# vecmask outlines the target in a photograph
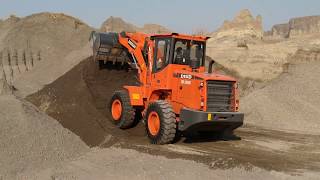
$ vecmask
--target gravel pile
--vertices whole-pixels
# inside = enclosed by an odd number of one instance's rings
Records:
[[[267,128],[299,131],[303,133],[311,133],[320,134],[319,127],[320,129],[320,123],[319,119],[320,115],[320,83],[319,79],[320,75],[320,63],[319,59],[306,56],[304,56],[309,58],[301,58],[301,51],[299,51],[299,59],[295,59],[298,57],[293,57],[295,61],[289,67],[288,73],[284,73],[278,78],[269,83],[265,88],[255,91],[242,99],[241,110],[246,113],[245,119],[245,123],[257,126],[262,126]],[[305,51],[305,55],[309,54]],[[302,62],[307,60],[310,62]]]
[[[0,178],[11,179],[21,174],[28,173],[56,165],[64,161],[77,157],[86,152],[90,149],[80,140],[80,138],[61,126],[57,121],[43,113],[38,111],[32,104],[23,100],[19,100],[15,97],[11,95],[0,96],[0,144]]]

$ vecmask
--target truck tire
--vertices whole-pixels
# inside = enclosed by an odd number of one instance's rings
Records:
[[[125,129],[129,128],[134,124],[135,118],[135,109],[131,106],[130,99],[128,92],[125,90],[119,90],[121,91],[116,91],[113,95],[110,102],[109,108],[111,116],[111,120],[115,125],[121,129]]]
[[[145,118],[146,118],[145,122],[147,135],[149,139],[152,144],[167,144],[172,143],[175,138],[177,130],[176,129],[176,116],[173,110],[171,105],[166,101],[162,100],[158,100],[150,104],[147,110],[147,112]]]

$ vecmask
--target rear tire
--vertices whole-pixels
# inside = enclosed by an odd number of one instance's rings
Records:
[[[120,90],[115,92],[112,97],[109,106],[109,111],[111,115],[111,120],[115,125],[121,129],[126,129],[132,127],[135,121],[135,109],[131,106],[130,99],[128,92],[124,90]]]
[[[163,100],[158,100],[158,101],[151,103],[148,108],[147,111],[145,118],[146,118],[146,129],[147,135],[149,139],[152,144],[167,144],[172,143],[176,136],[177,131],[176,130],[176,117],[171,105],[167,102]]]

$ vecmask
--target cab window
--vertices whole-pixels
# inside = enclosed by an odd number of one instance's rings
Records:
[[[186,64],[184,65],[188,64],[187,59],[188,61],[186,54],[188,49],[187,46],[187,41],[178,40],[177,42],[176,40],[175,46],[174,53],[175,51],[174,56],[174,64],[182,64],[180,65]]]
[[[190,61],[196,61],[198,62],[200,66],[202,66],[204,59],[204,55],[205,47],[203,42],[192,41],[188,40],[177,39],[174,45],[174,52],[173,63],[175,64],[186,65],[190,65]]]
[[[155,56],[154,71],[158,71],[162,69],[168,64],[169,64],[169,59],[170,53],[169,55],[170,49],[170,40],[168,39],[160,39],[156,40]]]

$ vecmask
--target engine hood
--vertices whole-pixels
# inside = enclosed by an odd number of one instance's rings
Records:
[[[220,74],[214,73],[195,73],[195,77],[196,77],[206,80],[214,80],[229,81],[236,81],[236,79],[232,77]]]
[[[229,76],[223,75],[216,73],[205,73],[193,72],[181,70],[177,71],[174,73],[181,78],[192,79],[210,80],[227,81],[238,81],[234,78]]]

